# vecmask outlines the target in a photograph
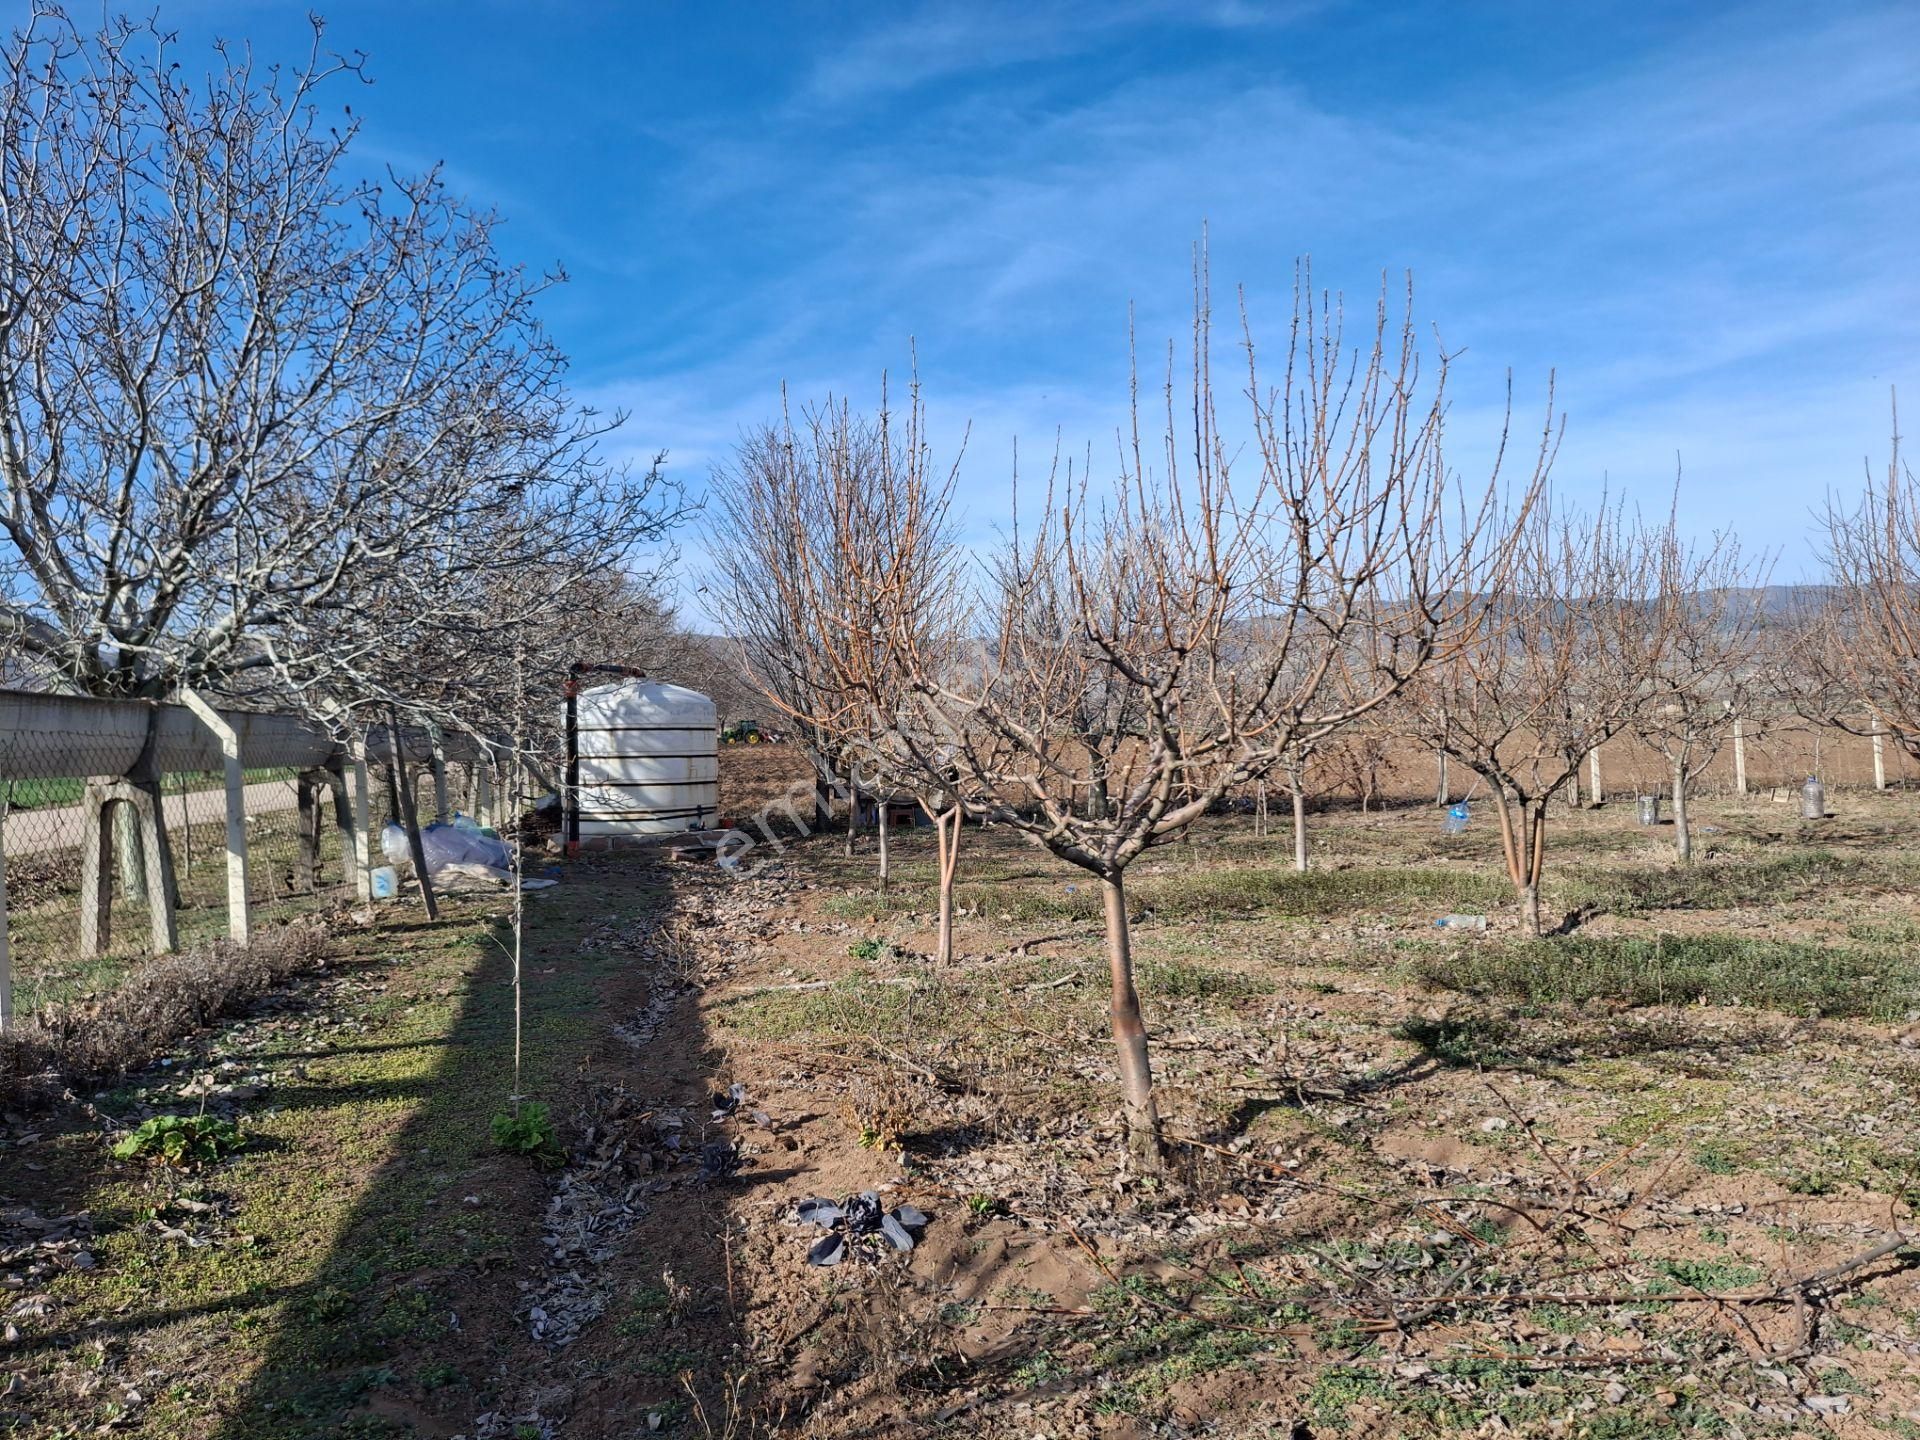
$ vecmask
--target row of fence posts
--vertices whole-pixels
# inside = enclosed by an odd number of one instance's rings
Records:
[[[1744,797],[1751,793],[1749,785],[1744,721],[1736,718],[1731,727],[1731,750],[1734,775],[1733,789],[1736,795]],[[1870,737],[1874,790],[1883,792],[1888,786],[1884,731],[1875,730]],[[1600,803],[1605,796],[1601,748],[1597,746],[1587,754],[1589,797],[1592,803]],[[1436,801],[1442,807],[1450,803],[1451,791],[1447,754],[1436,752],[1437,774]],[[1579,804],[1580,780],[1577,766],[1569,781],[1572,803]],[[1819,770],[1817,736],[1814,769]],[[1264,785],[1260,801],[1264,807]]]
[[[150,762],[150,753],[124,776],[88,777],[83,799],[79,946],[82,959],[104,955],[111,941],[113,883],[117,856],[124,890],[134,893],[136,875],[150,916],[150,948],[154,955],[173,952],[179,944],[169,836],[166,829],[159,775]],[[363,904],[372,899],[372,793],[368,758],[361,752],[296,774],[297,850],[294,875],[311,892],[321,869],[322,795],[329,795],[341,844],[342,880]],[[182,700],[219,742],[223,759],[228,936],[235,944],[248,944],[251,936],[245,769],[238,734],[222,715],[189,690]],[[4,826],[0,824],[0,1034],[15,1025],[12,954],[8,934]],[[472,766],[474,818],[483,825],[499,820],[491,766],[479,761]],[[450,815],[447,762],[437,737],[431,745],[431,770],[437,815]],[[393,788],[410,828],[419,829],[404,781]]]

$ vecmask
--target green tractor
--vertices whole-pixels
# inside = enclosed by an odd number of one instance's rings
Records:
[[[725,728],[720,737],[724,744],[760,744],[762,738],[757,722],[749,720],[736,723]]]

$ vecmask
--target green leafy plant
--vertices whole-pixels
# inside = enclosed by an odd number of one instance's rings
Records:
[[[868,937],[852,942],[848,947],[848,953],[851,958],[864,963],[872,963],[884,958],[891,948],[888,943],[875,938]]]
[[[566,1155],[559,1143],[547,1106],[537,1102],[526,1102],[512,1110],[496,1113],[492,1118],[490,1130],[492,1142],[497,1149],[529,1158],[541,1169],[557,1168],[565,1163]]]
[[[163,1115],[149,1118],[113,1146],[112,1153],[117,1159],[145,1159],[164,1165],[184,1169],[210,1163],[244,1148],[245,1139],[235,1122],[202,1114],[193,1116]]]

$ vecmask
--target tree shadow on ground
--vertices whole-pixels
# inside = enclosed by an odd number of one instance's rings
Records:
[[[119,1095],[144,1093],[177,1110],[166,1077],[225,1061],[284,1080],[241,1108],[252,1142],[236,1157],[188,1178],[102,1165],[99,1123],[77,1107],[49,1124],[21,1193],[92,1215],[99,1268],[61,1277],[58,1330],[26,1326],[18,1356],[36,1370],[36,1418],[90,1429],[110,1391],[86,1382],[87,1355],[107,1356],[106,1372],[184,1377],[145,1401],[144,1422],[158,1431],[233,1440],[358,1435],[516,1434],[564,1420],[570,1437],[622,1436],[675,1422],[695,1397],[720,1415],[742,1337],[726,1275],[725,1210],[741,1191],[791,1172],[751,1172],[708,1186],[698,1176],[712,1067],[695,993],[662,953],[620,942],[666,913],[667,893],[648,861],[611,857],[569,866],[568,883],[528,904],[521,1095],[548,1103],[570,1167],[555,1174],[493,1148],[489,1127],[513,1088],[513,993],[504,929],[462,906],[439,928],[407,923],[340,937],[350,955],[255,1002],[236,1024],[176,1048],[182,1066],[133,1077]],[[150,1217],[176,1190],[217,1203],[224,1231],[201,1249],[168,1237]],[[589,1191],[611,1207],[583,1217],[608,1243],[558,1258],[549,1243],[569,1213],[555,1198]],[[680,997],[652,1045],[638,1053],[609,1033],[666,984]],[[549,1345],[531,1333],[541,1303],[579,1323],[572,1345]],[[653,1117],[676,1108],[688,1117],[685,1155],[662,1150]],[[355,1043],[314,1044],[339,1022]],[[608,1122],[612,1095],[630,1098],[629,1113]]]
[[[664,962],[636,956],[634,947],[595,941],[651,922],[667,903],[641,864],[608,859],[570,866],[567,886],[528,906],[522,1095],[548,1102],[570,1165],[556,1174],[491,1149],[488,1126],[512,1086],[512,993],[504,927],[470,946],[456,1012],[442,1037],[385,1039],[328,1053],[339,1080],[274,1093],[322,1138],[397,1110],[405,1114],[315,1272],[277,1295],[271,1343],[216,1436],[221,1440],[346,1434],[472,1434],[482,1415],[504,1436],[566,1420],[569,1434],[629,1433],[653,1414],[670,1420],[689,1398],[676,1368],[683,1362],[715,1403],[723,1360],[739,1341],[726,1298],[725,1258],[718,1243],[679,1245],[670,1257],[675,1291],[662,1295],[659,1253],[637,1253],[653,1220],[672,1209],[685,1230],[718,1235],[727,1189],[767,1177],[754,1175],[709,1188],[692,1177],[700,1147],[682,1164],[654,1149],[646,1171],[604,1163],[609,1143],[636,1157],[652,1142],[649,1114],[670,1105],[704,1115],[706,1043],[691,996],[681,1001],[645,1064],[607,1034],[622,1014],[643,1007],[654,985],[677,983]],[[618,1206],[575,1215],[562,1197],[603,1191],[621,1181],[636,1193]],[[570,1218],[605,1226],[611,1244],[562,1254]],[[426,1068],[408,1078],[364,1074],[381,1060],[403,1055]],[[652,1332],[672,1328],[674,1368],[663,1366]],[[613,1092],[639,1097],[631,1111],[616,1114],[604,1101]],[[567,1346],[535,1339],[539,1310],[553,1335]],[[320,1153],[304,1153],[300,1165],[325,1164]]]

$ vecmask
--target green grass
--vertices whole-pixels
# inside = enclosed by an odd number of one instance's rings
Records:
[[[1518,1047],[1513,1025],[1498,1016],[1475,1012],[1451,1012],[1437,1019],[1414,1017],[1402,1022],[1395,1033],[1446,1065],[1468,1068],[1509,1065],[1514,1062]]]
[[[76,851],[28,854],[9,865],[8,939],[13,962],[16,1012],[26,1014],[47,1004],[73,1000],[108,989],[149,954],[150,931],[147,905],[130,899],[117,881],[109,909],[109,938],[101,956],[80,956],[80,905]],[[317,894],[296,893],[292,887],[298,813],[291,808],[250,817],[248,888],[255,925],[283,922],[321,909],[340,896],[340,837],[332,824],[321,825]],[[178,894],[175,918],[179,947],[187,950],[228,934],[224,820],[189,826],[169,826]]]
[[[70,807],[79,804],[84,797],[86,781],[78,777],[49,777],[12,780],[6,783],[7,807],[15,811]],[[220,789],[224,784],[224,776],[218,772],[175,772],[162,777],[163,796],[172,797],[186,792]],[[244,773],[245,782],[250,784],[279,779],[292,780],[297,772],[287,767],[249,768]]]
[[[1581,1004],[1611,999],[1630,1006],[1688,1004],[1749,1005],[1798,1014],[1881,1019],[1898,1018],[1920,1003],[1920,971],[1903,948],[1839,947],[1716,933],[1644,939],[1576,936],[1442,948],[1424,945],[1410,968],[1426,985],[1463,992],[1502,995],[1539,1003]]]
[[[1149,997],[1196,1002],[1230,1002],[1270,992],[1275,988],[1271,979],[1178,960],[1148,958],[1138,962],[1136,976],[1140,990]]]
[[[1658,1268],[1665,1280],[1656,1281],[1651,1293],[1665,1293],[1672,1288],[1672,1284],[1707,1292],[1740,1290],[1759,1284],[1764,1277],[1764,1272],[1755,1266],[1731,1259],[1660,1260]]]
[[[719,1003],[712,1012],[716,1024],[747,1036],[773,1040],[804,1038],[828,1040],[858,1038],[897,1039],[936,1024],[943,1007],[935,984],[894,985],[853,977],[816,990],[762,992]]]
[[[324,1043],[302,1021],[257,1029],[243,1061],[283,1076],[247,1124],[260,1143],[218,1167],[218,1194],[233,1206],[231,1228],[253,1238],[191,1251],[159,1241],[138,1217],[153,1201],[148,1171],[120,1164],[101,1172],[84,1205],[106,1221],[94,1242],[99,1268],[56,1279],[58,1327],[162,1333],[203,1356],[190,1385],[150,1392],[141,1432],[161,1440],[271,1440],[389,1432],[364,1409],[369,1393],[411,1376],[440,1409],[469,1416],[484,1407],[474,1387],[497,1363],[447,1318],[465,1305],[457,1275],[498,1272],[537,1230],[544,1191],[515,1160],[493,1153],[487,1124],[511,1086],[512,994],[485,903],[453,901],[441,926],[350,932],[328,982],[329,1012],[315,1015]],[[580,886],[542,896],[530,929],[529,958],[542,972],[526,993],[523,1093],[566,1101],[595,1038],[599,987],[625,967],[615,953],[582,951],[579,936],[608,917],[652,904],[649,888]],[[91,1129],[36,1153],[60,1166],[84,1164],[101,1149]],[[106,1391],[72,1417],[86,1434],[106,1419]],[[43,1368],[63,1364],[64,1346],[34,1348],[29,1326],[29,1349]],[[632,1314],[654,1308],[654,1296],[635,1295]],[[135,1101],[130,1094],[102,1104],[110,1112]],[[486,1206],[462,1203],[467,1192],[489,1196]]]

